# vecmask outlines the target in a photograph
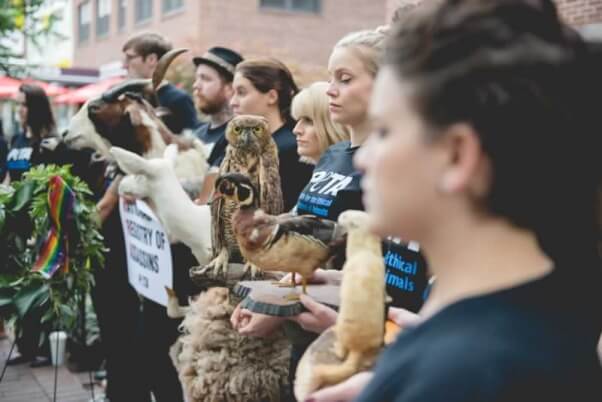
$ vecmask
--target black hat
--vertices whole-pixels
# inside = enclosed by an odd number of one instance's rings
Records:
[[[201,64],[206,64],[211,66],[222,72],[228,77],[232,79],[236,65],[243,60],[242,56],[236,52],[230,49],[222,47],[213,47],[200,57],[193,57],[193,63],[197,66]]]

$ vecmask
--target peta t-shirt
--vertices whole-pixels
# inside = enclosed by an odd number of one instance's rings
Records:
[[[425,260],[420,252],[420,247],[418,243],[410,241],[409,243],[396,238],[387,238],[383,243],[383,249],[385,265],[385,279],[387,294],[392,298],[391,305],[397,307],[402,307],[413,312],[418,312],[426,298],[425,292],[428,284],[427,269],[427,265]]]
[[[344,141],[333,145],[327,149],[315,167],[311,179],[301,193],[297,202],[296,209],[298,215],[308,214],[335,221],[342,212],[349,209],[364,210],[360,185],[361,174],[353,167],[353,156],[359,147],[352,147],[349,141]]]
[[[361,174],[353,165],[353,156],[360,147],[352,147],[349,141],[345,141],[333,145],[327,149],[315,167],[312,177],[301,193],[295,210],[298,215],[308,214],[335,221],[342,212],[349,209],[358,210],[364,210],[360,184]],[[423,294],[427,284],[426,263],[419,251],[419,246],[413,242],[409,244],[393,239],[388,239],[383,242],[383,251],[385,260],[387,293],[392,299],[391,305],[404,308],[414,312],[418,311],[424,301]]]
[[[31,168],[31,160],[34,148],[31,143],[30,139],[23,134],[16,134],[11,141],[11,146],[7,156],[7,160],[6,165],[11,181],[15,181],[20,180],[23,174]]]

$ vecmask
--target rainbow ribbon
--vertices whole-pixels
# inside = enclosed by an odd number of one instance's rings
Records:
[[[67,232],[64,228],[68,221],[72,220],[74,207],[76,201],[75,194],[60,176],[54,176],[49,180],[48,197],[48,202],[50,221],[50,229],[39,250],[37,259],[31,271],[38,272],[48,279],[52,277],[55,272],[62,268],[64,272],[68,272],[69,267],[68,246],[68,237]]]

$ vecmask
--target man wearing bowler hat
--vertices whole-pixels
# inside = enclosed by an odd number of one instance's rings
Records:
[[[193,88],[197,106],[201,113],[208,117],[208,122],[203,124],[195,131],[195,135],[206,144],[211,144],[212,148],[208,160],[213,169],[206,178],[200,195],[197,201],[201,203],[206,202],[211,192],[218,168],[224,157],[227,144],[225,133],[227,123],[232,119],[232,112],[229,106],[229,102],[233,94],[232,82],[236,65],[243,60],[242,56],[233,50],[223,47],[212,47],[201,56],[192,59],[196,67],[195,80]]]

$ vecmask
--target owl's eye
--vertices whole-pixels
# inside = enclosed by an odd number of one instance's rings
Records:
[[[255,127],[253,127],[253,133],[256,134],[260,134],[261,132],[261,127],[257,126]]]
[[[235,134],[240,134],[241,132],[241,127],[239,126],[235,126],[233,131],[234,131]]]

